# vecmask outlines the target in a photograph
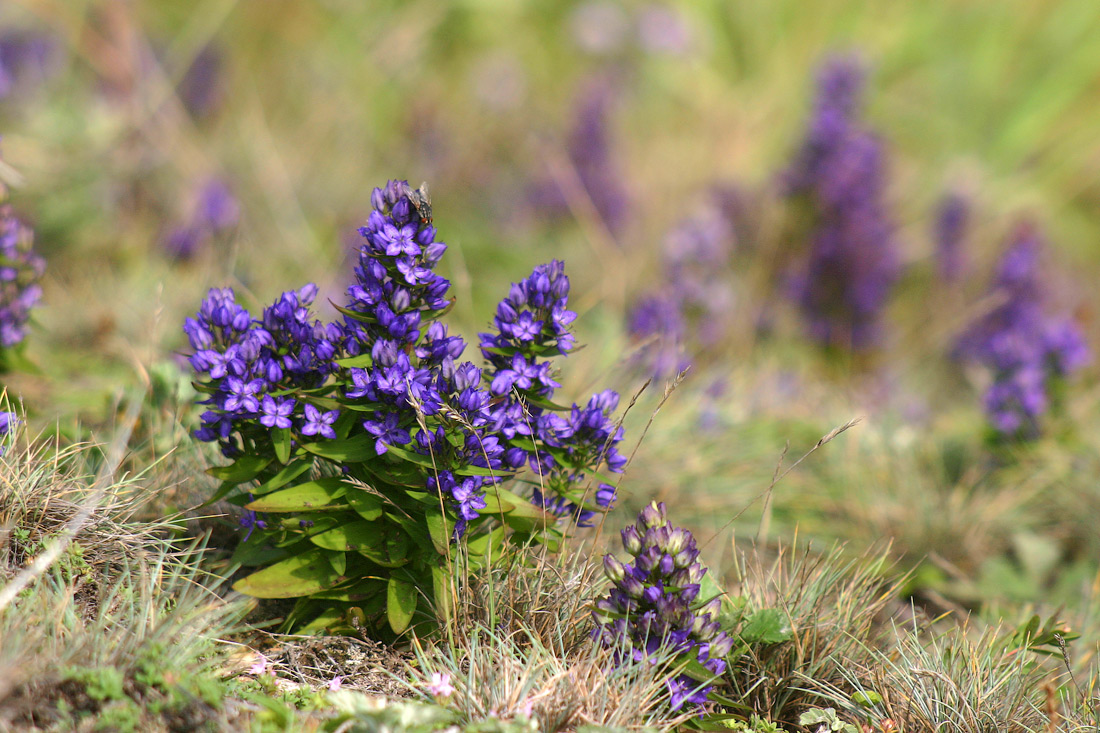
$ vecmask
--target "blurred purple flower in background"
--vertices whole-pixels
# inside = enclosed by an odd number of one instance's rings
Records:
[[[811,336],[827,345],[864,349],[879,341],[881,312],[899,272],[899,258],[883,196],[885,185],[882,147],[878,138],[861,126],[856,118],[864,76],[862,65],[852,56],[836,56],[826,61],[819,72],[817,95],[807,135],[792,165],[780,178],[786,196],[804,198],[809,205],[810,245],[804,264],[792,279],[792,294],[806,318]]]
[[[209,44],[202,48],[194,58],[178,85],[177,92],[180,100],[190,115],[197,119],[209,118],[220,109],[225,97],[224,63],[222,51],[216,46]]]
[[[45,260],[33,250],[33,231],[17,217],[12,208],[6,201],[8,193],[6,186],[0,183],[0,372],[7,367],[4,352],[22,342],[26,334],[26,326],[31,309],[38,303],[43,291],[38,283],[45,271]]]
[[[1054,380],[1068,375],[1090,361],[1089,350],[1077,325],[1070,317],[1050,317],[1045,312],[1045,295],[1041,279],[1040,258],[1043,240],[1036,226],[1026,222],[1018,225],[1000,262],[989,294],[996,305],[972,325],[958,341],[956,352],[959,357],[978,363],[993,372],[993,380],[984,397],[984,405],[992,426],[1001,436],[1027,438],[1038,436],[1040,418],[1050,405],[1050,391]]]
[[[939,203],[934,222],[934,240],[936,247],[937,270],[940,277],[947,282],[956,282],[963,275],[966,264],[966,258],[962,248],[970,213],[968,201],[960,193],[952,192],[945,195]]]
[[[581,91],[576,104],[574,123],[567,144],[568,159],[576,175],[576,180],[582,190],[575,193],[587,196],[599,216],[612,235],[619,234],[626,222],[629,208],[629,197],[613,155],[610,113],[617,94],[617,85],[613,79],[605,76],[590,80]],[[531,191],[532,202],[536,209],[552,216],[561,216],[570,212],[573,192],[563,189],[570,183],[551,180],[538,182]]]
[[[25,30],[8,30],[0,32],[0,99],[10,96],[21,87],[31,87],[44,81],[53,71],[57,54],[57,47],[54,41],[47,36]]]
[[[161,245],[166,256],[179,262],[193,259],[214,237],[229,235],[239,223],[241,211],[239,203],[226,182],[219,178],[210,178],[197,190],[190,214],[186,221],[171,226],[161,238]]]
[[[717,206],[708,206],[696,214],[685,218],[666,234],[663,250],[663,267],[664,281],[655,293],[642,297],[628,313],[627,329],[630,336],[642,344],[635,358],[647,372],[659,379],[669,378],[686,368],[699,352],[719,345],[727,331],[733,311],[734,295],[728,270],[733,247],[733,232],[729,222]]]

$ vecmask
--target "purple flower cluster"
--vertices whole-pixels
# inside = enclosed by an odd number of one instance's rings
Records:
[[[494,332],[482,334],[482,349],[490,368],[484,371],[470,362],[458,363],[466,344],[437,319],[450,305],[448,281],[433,271],[447,247],[437,240],[426,197],[401,181],[392,181],[372,194],[373,211],[360,232],[363,242],[340,322],[325,324],[310,319],[309,308],[317,293],[315,285],[284,294],[257,320],[236,303],[231,290],[211,290],[197,316],[184,324],[194,352],[190,363],[206,380],[208,408],[196,437],[219,442],[227,457],[259,451],[274,430],[291,430],[296,444],[325,439],[369,439],[377,455],[415,453],[428,459],[420,464],[433,466],[425,487],[450,499],[456,514],[455,538],[486,508],[485,487],[500,482],[505,474],[527,465],[544,476],[543,489],[555,492],[557,515],[570,514],[582,524],[592,513],[576,504],[582,497],[563,498],[572,485],[605,462],[610,471],[621,471],[626,460],[614,449],[623,435],[610,419],[619,397],[613,392],[599,393],[583,408],[573,405],[566,418],[556,414],[548,400],[557,384],[544,357],[566,353],[575,343],[568,327],[577,316],[566,308],[569,284],[561,261],[539,267],[498,306]],[[595,497],[598,506],[609,507],[615,490],[602,484]],[[551,506],[538,492],[535,503]]]
[[[809,205],[812,229],[810,249],[803,267],[792,279],[793,294],[805,316],[812,336],[824,344],[861,349],[874,345],[880,335],[880,315],[890,291],[899,274],[899,261],[891,223],[884,201],[884,171],[882,145],[878,138],[859,124],[857,116],[863,80],[862,66],[852,57],[834,57],[819,72],[817,97],[807,136],[793,164],[781,178],[786,195],[804,197]]]
[[[226,457],[235,457],[256,444],[256,422],[266,427],[290,428],[295,425],[306,435],[315,414],[287,394],[298,390],[318,388],[335,368],[333,361],[342,335],[339,329],[310,320],[309,307],[316,295],[316,286],[308,285],[297,291],[286,292],[257,319],[236,302],[232,289],[211,289],[195,318],[186,319],[184,329],[194,353],[189,360],[196,373],[209,378],[206,387],[210,394],[204,403],[210,407],[202,416],[202,424],[195,434],[201,441],[217,441]]]
[[[568,139],[568,156],[579,183],[606,227],[614,235],[619,234],[626,223],[629,207],[629,197],[614,159],[609,118],[616,94],[616,84],[609,78],[593,79],[581,92],[576,105],[574,124]],[[536,185],[531,193],[535,206],[549,214],[562,214],[570,211],[570,198],[556,182],[543,182]]]
[[[965,271],[965,254],[962,248],[970,212],[968,201],[959,193],[948,193],[940,201],[934,223],[934,239],[936,246],[936,256],[938,273],[943,280],[949,283],[958,281]]]
[[[596,636],[608,648],[628,651],[637,662],[647,659],[662,651],[693,658],[716,677],[726,670],[725,656],[732,650],[733,639],[723,632],[717,619],[721,598],[699,602],[700,583],[707,570],[698,560],[699,553],[693,535],[685,529],[673,527],[667,520],[664,504],[653,502],[640,511],[636,523],[621,531],[623,546],[635,561],[624,565],[609,554],[604,557],[604,572],[613,585],[608,596],[597,601],[594,615],[597,625]],[[673,710],[686,703],[704,704],[711,687],[685,674],[675,674],[667,680]]]
[[[190,260],[208,243],[214,238],[228,234],[236,227],[240,219],[240,205],[226,182],[217,178],[212,178],[204,183],[197,191],[191,213],[187,220],[170,228],[165,235],[162,242],[163,249],[168,256],[176,260]]]
[[[512,469],[528,465],[540,478],[540,487],[534,491],[533,502],[558,516],[569,516],[581,526],[589,526],[594,512],[583,507],[586,497],[567,497],[570,487],[584,478],[583,466],[593,471],[605,463],[609,471],[619,473],[625,468],[626,458],[616,450],[624,432],[611,418],[620,397],[610,389],[592,396],[584,409],[574,403],[566,415],[560,414],[550,401],[557,386],[547,357],[567,354],[576,343],[569,329],[577,314],[568,309],[569,282],[561,260],[537,267],[526,280],[512,285],[508,296],[497,305],[493,332],[480,334],[480,349],[491,371],[487,376],[494,402],[490,409],[491,423],[508,444],[503,456],[504,464]],[[593,498],[597,506],[607,510],[615,500],[615,488],[601,482]]]
[[[30,311],[40,299],[42,291],[38,283],[45,269],[45,260],[33,250],[33,232],[14,213],[9,204],[3,202],[0,206],[0,369],[3,363],[2,355],[4,350],[14,347],[24,339]],[[0,201],[7,195],[0,183]]]
[[[693,355],[721,343],[729,324],[733,307],[734,295],[727,272],[733,244],[733,231],[730,223],[717,206],[708,206],[698,213],[683,220],[667,234],[663,247],[665,282],[659,292],[644,297],[633,306],[628,316],[627,330],[630,336],[643,344],[636,357],[658,380],[674,376],[688,366]]]
[[[1036,227],[1029,223],[1021,223],[1017,228],[1001,261],[991,289],[991,299],[998,304],[964,333],[957,346],[958,354],[991,369],[994,379],[984,398],[985,409],[995,430],[1004,437],[1033,437],[1039,433],[1039,418],[1049,408],[1051,383],[1088,363],[1090,355],[1081,332],[1070,317],[1051,317],[1046,314],[1040,268],[1041,237]]]

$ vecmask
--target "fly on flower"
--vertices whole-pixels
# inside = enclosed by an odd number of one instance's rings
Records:
[[[403,192],[416,212],[421,225],[426,226],[431,225],[433,220],[431,202],[426,181],[422,183],[418,189],[413,189],[405,183]]]

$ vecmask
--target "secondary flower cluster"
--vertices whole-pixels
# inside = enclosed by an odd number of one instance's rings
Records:
[[[447,247],[437,240],[426,193],[410,189],[404,181],[393,181],[372,193],[373,212],[360,232],[363,242],[340,322],[325,324],[310,318],[309,308],[318,290],[312,285],[284,294],[257,319],[235,302],[232,290],[211,290],[195,318],[186,320],[185,329],[194,351],[190,364],[205,378],[206,409],[197,438],[218,442],[227,457],[267,452],[280,439],[292,446],[323,440],[368,440],[380,461],[394,457],[432,468],[421,475],[425,488],[446,498],[456,517],[453,535],[458,538],[486,506],[485,488],[526,465],[541,475],[534,502],[583,524],[592,517],[575,485],[604,464],[612,473],[622,471],[625,460],[615,449],[623,434],[610,418],[619,398],[614,392],[600,392],[584,407],[558,408],[548,401],[557,385],[546,357],[565,354],[575,343],[569,327],[577,315],[567,308],[569,284],[561,261],[540,266],[525,280],[515,285],[498,307],[493,332],[480,335],[487,368],[483,370],[469,362],[457,363],[466,345],[437,320],[449,306],[449,282],[433,271]],[[614,489],[602,484],[593,499],[600,508],[610,507]]]
[[[721,343],[732,313],[734,296],[728,275],[728,268],[733,242],[732,224],[717,206],[709,206],[678,223],[666,236],[663,252],[665,284],[661,290],[638,301],[629,313],[628,328],[629,335],[643,344],[637,355],[646,370],[659,379],[673,376],[687,367],[696,353]]]
[[[1034,437],[1039,432],[1039,418],[1049,408],[1051,383],[1084,365],[1091,357],[1082,335],[1075,322],[1070,317],[1051,317],[1046,314],[1040,268],[1041,237],[1034,224],[1024,223],[1017,227],[1010,244],[1002,258],[990,292],[990,299],[998,305],[964,333],[957,346],[959,355],[977,362],[993,371],[993,381],[984,398],[985,409],[995,430],[1005,437]]]
[[[40,299],[42,291],[38,283],[45,269],[45,260],[33,250],[33,232],[15,214],[6,202],[7,190],[0,183],[0,370],[3,366],[3,351],[19,344],[25,337],[30,311]]]
[[[205,182],[196,192],[191,212],[186,221],[171,228],[166,234],[162,243],[165,253],[170,257],[177,260],[187,260],[192,258],[215,237],[222,236],[232,231],[239,224],[240,214],[240,205],[226,182],[216,177]]]
[[[570,516],[581,526],[589,526],[594,513],[582,506],[588,497],[566,496],[570,488],[585,477],[576,467],[604,464],[615,474],[623,470],[626,460],[616,448],[624,432],[610,417],[618,403],[618,394],[609,390],[593,395],[584,409],[574,403],[565,417],[549,402],[560,385],[552,379],[548,357],[568,354],[575,342],[569,327],[577,315],[567,308],[569,285],[562,261],[536,267],[529,278],[512,286],[508,296],[498,304],[494,321],[495,331],[480,334],[481,353],[493,371],[488,377],[495,404],[490,410],[491,422],[508,445],[502,456],[505,465],[514,470],[526,465],[539,476],[539,487],[533,491],[533,502],[558,516]],[[601,482],[592,498],[600,508],[610,509],[616,494],[612,485]]]
[[[653,502],[640,512],[636,522],[622,531],[623,546],[634,558],[633,563],[623,564],[609,554],[604,557],[604,572],[613,584],[608,596],[598,601],[594,612],[598,638],[608,648],[626,650],[638,661],[650,658],[660,650],[692,658],[715,676],[723,674],[726,667],[724,658],[732,650],[733,640],[723,631],[717,617],[720,606],[720,597],[699,602],[700,583],[707,570],[698,560],[699,553],[693,535],[685,529],[673,527],[667,520],[664,504]],[[667,680],[673,710],[687,703],[704,704],[712,687],[685,674],[675,674]]]
[[[810,249],[802,270],[793,277],[793,293],[807,321],[811,335],[824,344],[862,349],[873,345],[879,337],[881,311],[899,272],[898,254],[884,200],[884,171],[882,147],[878,138],[859,124],[857,116],[863,80],[861,65],[853,58],[837,57],[828,61],[819,73],[817,98],[807,136],[792,166],[786,171],[782,181],[786,195],[805,198],[809,206],[812,230]]]

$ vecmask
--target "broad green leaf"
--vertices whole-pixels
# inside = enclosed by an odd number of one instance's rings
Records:
[[[363,519],[372,521],[382,516],[383,500],[378,496],[360,487],[352,485],[348,486],[345,498],[354,511],[360,515]]]
[[[311,595],[312,599],[346,602],[358,602],[373,597],[382,593],[384,589],[384,580],[372,578],[347,585],[343,585],[329,590],[319,592]]]
[[[390,576],[387,587],[387,604],[386,608],[388,621],[391,628],[395,633],[400,634],[407,628],[413,617],[417,603],[417,591],[413,584],[394,576]]]
[[[372,315],[348,309],[332,303],[333,307],[342,314],[360,322],[371,323],[376,323],[376,318]]]
[[[372,355],[367,353],[354,356],[335,360],[336,364],[342,367],[349,368],[360,368],[372,366],[374,362]]]
[[[291,446],[291,433],[289,429],[283,428],[277,428],[272,431],[271,436],[273,446],[276,456],[280,463],[285,464],[289,461]]]
[[[384,531],[382,526],[376,522],[363,520],[343,525],[310,537],[311,542],[320,547],[331,550],[348,551],[358,551],[368,546],[376,545],[382,540]]]
[[[502,552],[505,528],[501,526],[497,526],[490,532],[485,533],[469,539],[466,542],[467,551],[470,555],[481,556],[485,555],[491,548],[493,557],[497,557]]]
[[[349,487],[340,477],[330,477],[304,483],[267,494],[246,505],[247,509],[266,512],[301,512],[326,506],[345,495]]]
[[[484,497],[486,504],[486,508],[481,511],[481,515],[496,515],[508,512],[514,509],[515,505],[500,497],[496,486],[488,488]]]
[[[472,465],[468,465],[461,468],[456,469],[452,472],[458,476],[484,476],[499,477],[503,479],[508,479],[515,473],[499,469],[492,469],[484,467]]]
[[[790,640],[793,636],[788,620],[785,614],[779,610],[770,608],[757,611],[747,617],[740,631],[741,638],[747,643],[776,644]]]
[[[432,566],[432,571],[434,607],[438,617],[446,623],[450,620],[453,608],[453,601],[451,587],[451,575],[444,566]]]
[[[370,544],[364,544],[358,548],[359,553],[379,566],[389,568],[400,567],[408,562],[409,538],[401,528],[381,523],[376,523],[380,531]]]
[[[397,446],[386,444],[388,454],[395,456],[403,460],[429,469],[446,468],[446,466],[438,466],[438,461],[433,461],[432,457],[413,452]]]
[[[872,690],[860,691],[852,694],[851,697],[852,702],[867,708],[882,704],[883,700],[882,695]]]
[[[271,492],[284,486],[300,476],[308,470],[312,464],[312,459],[307,457],[294,462],[286,466],[280,470],[273,476],[263,483],[250,492],[257,496]]]
[[[328,560],[334,572],[341,576],[345,576],[347,566],[346,557],[346,553],[342,552],[330,552],[328,555]]]
[[[497,496],[513,506],[508,513],[509,518],[524,518],[536,520],[551,526],[558,518],[537,507],[525,499],[505,489],[497,487],[496,492]]]
[[[304,444],[300,447],[313,454],[340,463],[361,463],[377,456],[374,445],[376,439],[370,435],[363,434],[343,440],[330,440]]]
[[[334,571],[324,550],[314,549],[285,559],[237,581],[233,586],[234,590],[256,598],[291,598],[309,595],[329,588],[345,579]]]
[[[253,455],[244,455],[228,466],[214,467],[208,468],[205,472],[215,478],[225,481],[230,481],[238,484],[254,479],[272,460],[272,458]]]
[[[441,555],[446,555],[448,551],[453,525],[439,508],[429,508],[426,512],[426,522],[430,538],[437,552]]]

